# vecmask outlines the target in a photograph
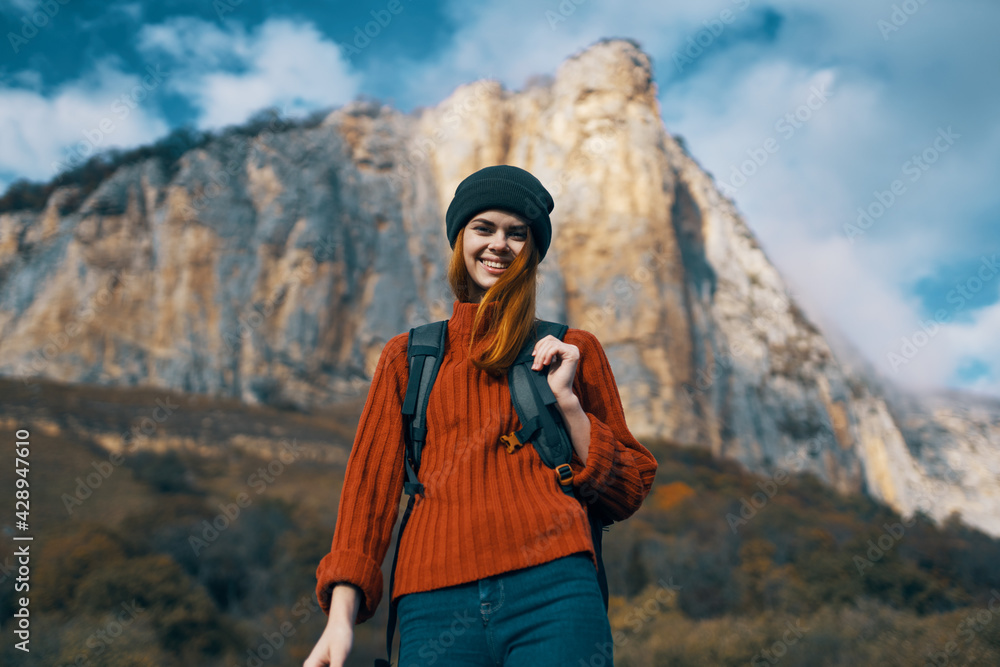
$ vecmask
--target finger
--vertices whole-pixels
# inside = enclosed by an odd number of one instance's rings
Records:
[[[551,363],[557,359],[562,357],[564,353],[561,347],[557,343],[553,343],[540,350],[539,355],[536,355],[536,359],[540,357],[542,364],[547,365]]]

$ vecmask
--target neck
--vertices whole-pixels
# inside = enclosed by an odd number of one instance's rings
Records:
[[[481,305],[479,301],[462,302],[456,299],[453,304],[453,313],[448,325],[449,331],[457,331],[465,333],[471,333],[472,329],[472,324]],[[480,326],[480,331],[484,331],[488,328],[491,318],[496,316],[499,312],[499,302],[493,302],[486,305],[487,312],[483,321]]]

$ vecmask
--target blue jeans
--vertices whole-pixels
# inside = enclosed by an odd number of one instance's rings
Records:
[[[430,591],[407,594],[399,599],[397,608],[400,632],[400,652],[398,667],[458,666],[507,667],[613,667],[613,646],[610,627],[595,569],[588,553],[580,552],[535,566],[500,574],[463,584]]]

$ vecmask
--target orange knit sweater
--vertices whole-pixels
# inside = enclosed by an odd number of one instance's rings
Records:
[[[432,590],[542,563],[573,553],[588,551],[596,564],[586,511],[580,501],[560,491],[555,473],[529,444],[508,454],[499,437],[522,428],[510,399],[506,376],[494,377],[472,365],[467,355],[473,320],[479,304],[455,301],[448,327],[445,352],[428,402],[427,434],[418,475],[425,492],[416,501],[402,538],[392,599],[408,593]],[[398,514],[404,479],[404,441],[401,408],[408,383],[407,332],[391,338],[380,355],[347,466],[331,549],[317,568],[317,594],[322,609],[328,614],[333,584],[344,581],[357,585],[364,593],[356,623],[371,619],[381,599],[384,585],[381,568]],[[563,341],[579,347],[581,355],[572,387],[591,423],[591,440],[585,466],[573,452],[574,484],[596,501],[616,520],[626,519],[637,510],[649,492],[657,467],[656,458],[629,433],[612,369],[596,336],[570,327]]]

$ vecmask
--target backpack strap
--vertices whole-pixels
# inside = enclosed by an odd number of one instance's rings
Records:
[[[568,495],[573,495],[572,472],[568,464],[573,454],[572,444],[558,409],[557,400],[547,382],[548,366],[539,371],[532,370],[533,357],[531,353],[537,341],[550,334],[562,340],[568,330],[568,325],[538,320],[534,337],[528,340],[507,373],[510,395],[522,427],[517,431],[502,437],[510,453],[527,442],[531,442],[545,464],[555,470],[560,487]]]
[[[523,428],[501,438],[510,452],[530,441],[545,464],[556,471],[557,480],[564,493],[575,496],[587,510],[597,567],[597,577],[606,613],[609,608],[609,592],[602,554],[602,539],[609,523],[597,506],[589,505],[572,483],[573,474],[569,465],[573,452],[572,444],[565,424],[558,409],[557,400],[547,382],[548,366],[537,372],[531,368],[534,358],[531,353],[537,341],[550,334],[562,341],[569,328],[565,324],[540,320],[536,322],[535,336],[528,340],[508,372],[508,383],[512,401]]]
[[[392,592],[402,535],[415,503],[415,495],[423,495],[424,489],[417,476],[426,435],[426,414],[429,395],[439,369],[444,350],[447,333],[447,321],[439,321],[412,328],[409,333],[407,346],[409,377],[402,412],[404,420],[409,426],[404,431],[406,450],[404,461],[406,478],[403,489],[410,497],[398,530],[389,586],[390,602],[386,633],[386,653],[389,660],[375,659],[375,667],[391,667],[392,645],[396,622],[396,605],[392,603]]]
[[[409,364],[409,379],[402,409],[403,418],[409,425],[407,443],[407,455],[405,459],[407,478],[404,488],[408,495],[423,494],[423,486],[417,480],[416,473],[419,468],[423,445],[427,435],[426,414],[430,391],[436,378],[443,354],[447,333],[447,321],[438,321],[410,329],[407,348]]]

